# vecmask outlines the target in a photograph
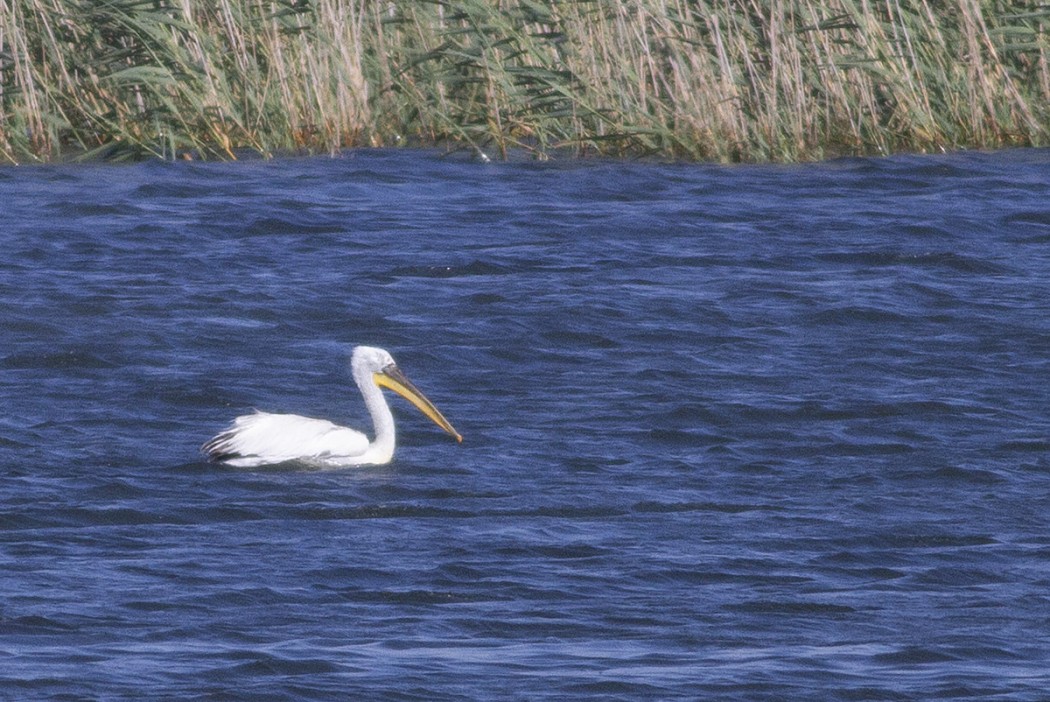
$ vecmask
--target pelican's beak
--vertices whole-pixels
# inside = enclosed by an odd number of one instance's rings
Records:
[[[378,386],[389,388],[409,401],[414,405],[430,419],[449,434],[456,438],[457,442],[462,442],[462,437],[439,411],[408,379],[396,365],[391,364],[379,372],[373,373],[374,381]]]

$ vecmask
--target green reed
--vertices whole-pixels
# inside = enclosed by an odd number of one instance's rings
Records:
[[[726,161],[815,159],[831,155],[1045,144],[1050,126],[1050,9],[1034,0],[501,0],[0,0],[0,158],[11,163],[68,156],[233,158],[241,149],[267,154],[286,151],[331,152],[353,145],[437,144],[467,147],[496,157],[519,149],[542,157],[555,153],[639,155]]]

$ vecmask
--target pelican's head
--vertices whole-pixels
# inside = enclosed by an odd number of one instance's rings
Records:
[[[351,361],[351,366],[355,373],[360,369],[369,373],[374,373],[379,372],[388,366],[397,365],[390,353],[383,349],[375,347],[365,346],[356,346],[353,351]]]
[[[366,346],[359,346],[354,349],[351,360],[351,367],[356,382],[363,388],[370,382],[381,388],[389,388],[409,401],[435,423],[461,443],[463,438],[420,390],[413,385],[399,368],[390,353],[383,349]]]

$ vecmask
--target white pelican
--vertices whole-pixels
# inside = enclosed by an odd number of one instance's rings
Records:
[[[462,437],[436,408],[405,376],[387,351],[375,347],[359,346],[353,350],[351,365],[353,377],[362,394],[374,424],[375,438],[372,442],[363,433],[322,420],[295,415],[258,412],[237,417],[227,429],[204,444],[201,449],[212,460],[239,467],[253,467],[295,461],[327,467],[386,464],[391,461],[395,447],[395,428],[393,416],[380,388],[389,388],[410,401],[430,419],[461,443]]]

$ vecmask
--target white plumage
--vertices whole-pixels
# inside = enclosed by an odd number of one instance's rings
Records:
[[[440,427],[461,442],[462,437],[427,398],[404,376],[388,352],[374,347],[360,346],[354,349],[351,364],[354,379],[361,392],[374,424],[375,438],[371,441],[361,432],[323,420],[288,414],[256,413],[237,417],[228,428],[204,444],[201,449],[213,460],[240,467],[252,467],[292,461],[327,467],[384,464],[392,459],[396,443],[394,419],[380,388],[385,387],[393,390],[411,402]]]

